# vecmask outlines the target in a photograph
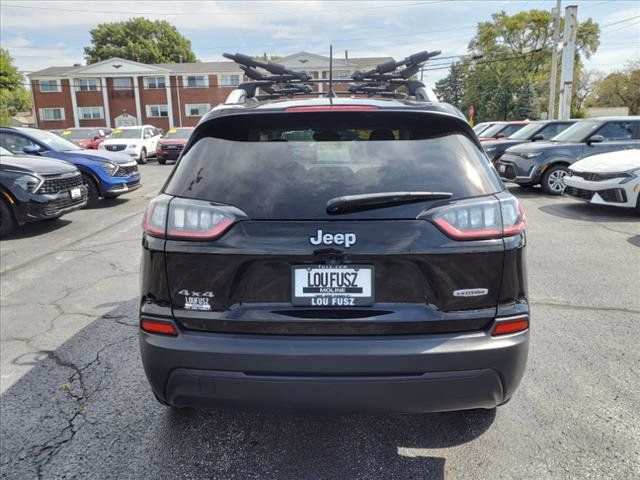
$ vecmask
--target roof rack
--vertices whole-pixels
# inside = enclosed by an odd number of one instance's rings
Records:
[[[310,95],[314,93],[311,84],[316,83],[329,83],[330,89],[326,96],[363,94],[369,97],[380,96],[395,98],[414,97],[419,100],[434,100],[433,96],[427,92],[424,83],[410,79],[419,72],[425,62],[441,53],[440,51],[424,51],[409,56],[402,60],[397,62],[393,60],[380,64],[371,70],[365,72],[357,71],[351,76],[351,83],[346,91],[333,91],[332,67],[328,79],[313,79],[308,72],[291,70],[280,64],[272,62],[261,62],[247,55],[224,53],[223,56],[237,63],[243,71],[253,81],[241,83],[237,88],[246,92],[246,98],[254,98],[260,100],[301,95]],[[401,87],[405,87],[406,93],[398,91]],[[265,70],[267,74],[262,73],[258,68]],[[259,94],[259,90],[263,91],[267,94]]]

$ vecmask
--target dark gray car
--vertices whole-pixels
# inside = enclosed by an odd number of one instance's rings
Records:
[[[549,140],[557,135],[572,125],[576,123],[576,120],[554,120],[549,121],[537,121],[529,124],[506,138],[483,142],[483,148],[489,159],[495,164],[508,148],[524,143],[539,141]]]
[[[526,186],[532,186],[540,184],[544,192],[553,195],[560,195],[564,189],[564,179],[570,165],[583,158],[597,154],[626,149],[640,148],[640,116],[618,117],[597,118],[581,121],[568,128],[550,141],[523,144],[508,148],[498,162],[497,169],[502,179]]]

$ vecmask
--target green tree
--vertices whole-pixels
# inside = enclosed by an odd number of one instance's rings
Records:
[[[518,99],[523,85],[530,84],[534,91],[532,105],[536,111],[546,106],[548,95],[548,82],[551,64],[551,53],[553,46],[553,33],[551,12],[542,10],[530,10],[508,15],[503,11],[492,15],[492,21],[478,23],[476,34],[469,44],[469,50],[471,55],[481,55],[482,59],[476,62],[468,62],[465,71],[465,104],[473,103],[479,111],[478,121],[503,119],[514,112],[518,104]],[[599,47],[599,26],[589,19],[578,25],[576,40],[576,67],[580,66],[582,57],[589,58]]]
[[[610,74],[598,82],[592,94],[586,102],[588,106],[601,107],[628,107],[631,115],[640,115],[640,60],[630,62],[624,70]]]
[[[464,96],[464,75],[463,68],[460,62],[456,62],[451,65],[449,73],[446,77],[436,82],[435,89],[436,94],[440,100],[451,104],[455,106],[459,109],[462,109],[462,104]]]
[[[191,48],[191,42],[177,31],[175,27],[166,21],[160,20],[153,21],[143,18],[133,18],[126,21],[100,24],[90,31],[92,45],[84,49],[87,63],[93,63],[115,57],[146,63],[196,62],[196,57]]]
[[[8,51],[5,49],[0,48],[0,125],[5,126],[11,124],[11,117],[20,112],[31,109],[31,97],[24,85],[24,77],[13,64],[13,60]]]

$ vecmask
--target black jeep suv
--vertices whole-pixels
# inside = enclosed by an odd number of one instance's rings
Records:
[[[505,189],[467,122],[449,105],[412,99],[337,98],[245,102],[215,108],[200,121],[160,195],[150,202],[144,218],[140,316],[140,342],[143,364],[152,389],[159,402],[175,406],[207,406],[387,412],[423,412],[495,407],[511,398],[524,372],[529,340],[529,313],[524,252],[526,242],[524,209]]]

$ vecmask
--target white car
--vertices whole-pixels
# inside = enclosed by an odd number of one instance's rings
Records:
[[[564,194],[581,199],[593,204],[613,206],[627,208],[635,208],[636,212],[640,215],[640,149],[629,149],[590,156],[571,165],[568,174],[564,178],[565,187]]]
[[[148,157],[155,154],[158,142],[162,136],[162,132],[158,129],[150,125],[143,125],[141,126],[134,126],[120,127],[113,130],[100,145],[98,149],[116,152],[121,152],[126,154],[133,158],[140,164],[146,163]]]

